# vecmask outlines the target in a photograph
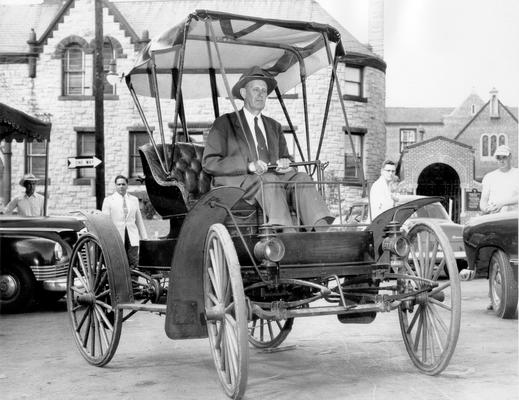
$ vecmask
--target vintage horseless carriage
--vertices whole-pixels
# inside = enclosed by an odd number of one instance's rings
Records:
[[[211,97],[215,116],[219,115],[219,98],[229,98],[236,112],[229,84],[251,66],[260,65],[278,81],[276,93],[299,151],[300,162],[293,164],[310,172],[322,195],[339,193],[338,218],[341,210],[340,182],[326,182],[319,159],[332,93],[337,92],[346,127],[348,123],[336,72],[338,60],[344,53],[339,33],[331,26],[313,23],[264,19],[209,11],[195,11],[181,24],[172,28],[148,44],[135,67],[126,76],[126,82],[150,136],[150,143],[140,149],[148,194],[156,210],[171,223],[168,237],[142,241],[139,268],[130,271],[122,242],[109,218],[100,214],[86,215],[89,232],[81,237],[74,248],[68,276],[67,303],[77,347],[85,359],[93,365],[103,366],[113,357],[119,342],[123,322],[138,310],[166,314],[165,331],[171,339],[208,337],[219,379],[228,396],[241,399],[246,389],[250,344],[261,348],[278,347],[290,332],[296,317],[336,314],[341,323],[366,323],[374,320],[377,313],[397,310],[405,346],[413,362],[419,370],[431,375],[440,373],[448,364],[456,346],[460,323],[460,289],[455,259],[445,234],[434,224],[420,223],[405,235],[400,229],[401,224],[417,209],[439,198],[423,198],[388,210],[363,228],[335,224],[331,230],[315,232],[299,223],[298,214],[294,215],[294,232],[284,232],[269,225],[261,209],[243,202],[243,189],[232,187],[211,187],[211,178],[199,168],[204,145],[191,142],[188,134],[181,138],[180,131],[187,132],[186,111],[190,99]],[[329,89],[317,152],[311,156],[306,78],[324,67],[330,72]],[[303,152],[281,95],[301,83],[307,152]],[[156,106],[161,143],[157,143],[141,103],[142,96],[153,98]],[[174,109],[173,140],[166,144],[162,120],[163,101]]]

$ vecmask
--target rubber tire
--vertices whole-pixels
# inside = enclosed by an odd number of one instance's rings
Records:
[[[518,299],[518,284],[514,276],[507,254],[500,250],[498,250],[493,253],[489,263],[489,287],[490,299],[495,313],[499,318],[506,319],[515,318]],[[500,279],[500,288],[495,286],[499,284]]]
[[[0,299],[0,313],[20,313],[28,311],[34,304],[36,295],[37,283],[32,272],[29,267],[16,265],[12,266],[9,265],[3,266],[0,272],[1,275],[8,275],[16,281],[18,288],[14,296],[9,300]]]

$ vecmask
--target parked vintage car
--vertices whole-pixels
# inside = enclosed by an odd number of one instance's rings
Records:
[[[489,281],[489,294],[493,310],[499,318],[513,318],[517,315],[518,292],[518,211],[511,211],[502,213],[491,214],[475,217],[469,220],[463,231],[463,236],[468,262],[468,271],[462,271],[462,277],[470,279],[477,277],[487,277]]]
[[[417,224],[423,221],[428,221],[439,225],[448,238],[455,256],[459,272],[467,266],[465,249],[462,236],[463,226],[452,221],[449,215],[440,202],[436,202],[424,206],[413,213],[411,217],[406,220],[402,228],[408,232]],[[369,224],[371,220],[369,215],[368,198],[362,198],[352,204],[346,216],[346,223],[350,224]],[[397,204],[398,205],[423,197],[418,195],[402,195]]]
[[[24,312],[37,302],[53,302],[64,296],[66,289],[66,280],[69,258],[74,244],[77,240],[81,231],[85,229],[81,217],[21,217],[13,215],[1,215],[0,220],[0,313],[7,313]]]

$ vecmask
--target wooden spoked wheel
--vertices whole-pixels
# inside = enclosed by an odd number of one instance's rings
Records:
[[[254,347],[261,348],[274,348],[280,345],[286,338],[292,329],[294,318],[289,318],[281,321],[264,319],[256,316],[248,323],[249,341]]]
[[[91,234],[84,234],[75,245],[68,271],[67,288],[67,306],[72,325],[73,333],[76,344],[83,357],[92,365],[102,366],[108,363],[114,355],[118,345],[122,328],[122,310],[116,308],[116,303],[109,277],[107,259],[105,251],[96,237]]]
[[[208,332],[211,350],[220,381],[227,395],[233,399],[240,399],[246,390],[248,367],[247,310],[239,262],[233,242],[226,228],[221,224],[214,224],[209,229],[206,240],[204,258],[204,298]]]
[[[404,301],[399,308],[399,317],[401,329],[406,348],[412,361],[419,370],[430,375],[436,375],[446,368],[454,352],[459,335],[461,311],[461,292],[456,261],[450,244],[445,234],[436,224],[425,222],[413,227],[407,236],[411,244],[409,256],[405,261],[406,273],[417,278],[423,278],[427,280],[413,279],[404,279],[399,282],[402,292],[426,289],[410,299]],[[433,287],[431,281],[438,286]]]

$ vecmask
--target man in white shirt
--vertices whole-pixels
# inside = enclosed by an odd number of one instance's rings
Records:
[[[373,220],[377,216],[388,209],[394,207],[395,202],[397,199],[396,194],[392,193],[391,187],[395,177],[396,169],[395,163],[390,160],[385,160],[381,169],[381,175],[373,184],[370,190],[370,199],[371,219]]]
[[[25,194],[13,198],[6,206],[4,212],[7,214],[12,214],[15,209],[17,209],[18,215],[26,217],[35,216],[43,216],[44,212],[44,197],[36,192],[35,191],[38,180],[34,175],[29,173],[24,175],[20,181],[19,185],[25,187]]]
[[[519,191],[519,170],[511,166],[512,159],[511,150],[507,145],[501,145],[495,151],[494,156],[498,162],[499,168],[486,174],[482,181],[482,193],[480,201],[480,208],[483,213],[493,213],[516,210],[518,209]]]
[[[140,239],[147,239],[147,234],[140,210],[138,198],[127,193],[128,183],[128,179],[122,175],[118,175],[115,179],[116,192],[104,199],[102,207],[102,212],[110,216],[112,220],[119,232],[124,243],[127,254],[130,267],[134,268],[138,267],[138,252]]]

